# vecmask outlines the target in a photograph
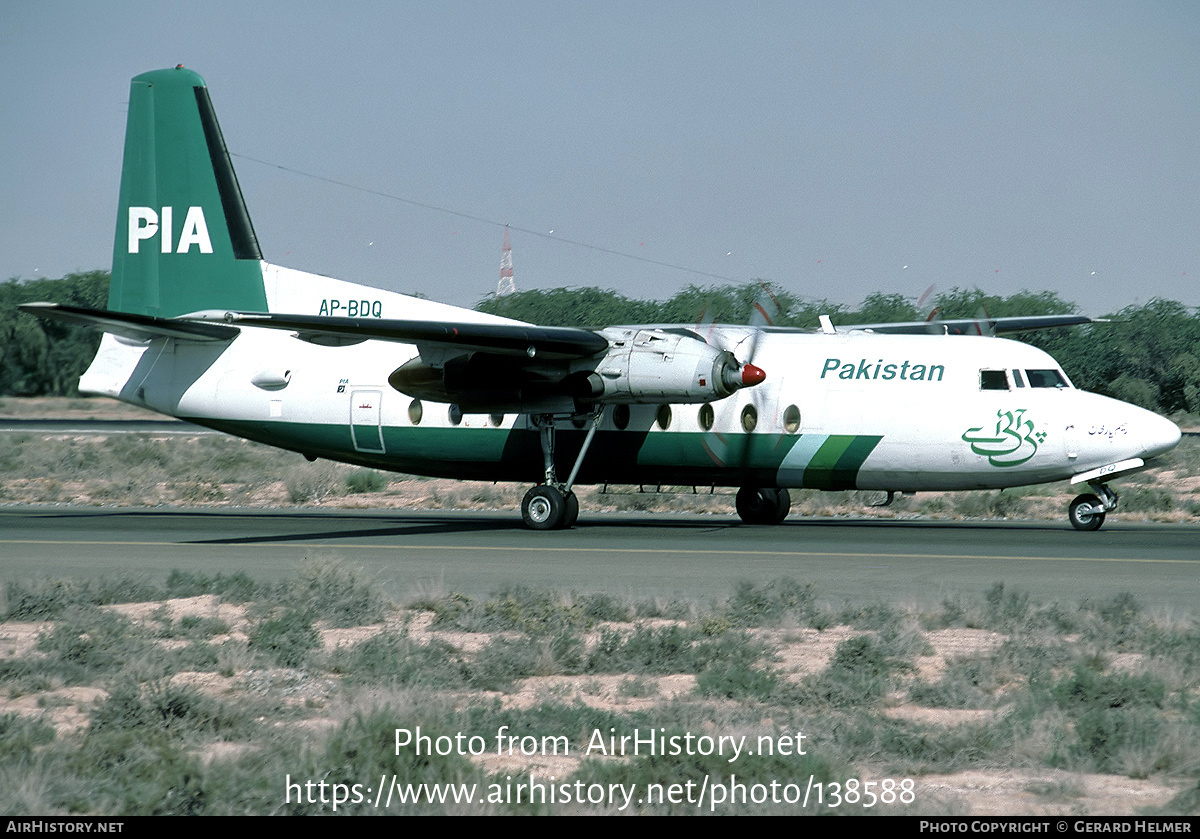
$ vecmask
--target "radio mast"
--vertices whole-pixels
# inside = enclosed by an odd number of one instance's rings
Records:
[[[497,287],[496,296],[501,297],[515,292],[515,286],[509,226],[506,224],[504,235],[502,253],[500,277]]]

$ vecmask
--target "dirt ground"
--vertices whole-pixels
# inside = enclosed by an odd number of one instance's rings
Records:
[[[1054,815],[1125,815],[1157,811],[1180,791],[1160,780],[1067,772],[1044,768],[1010,768],[918,777],[916,788],[922,813],[973,816]],[[692,675],[653,676],[619,674],[596,676],[550,676],[525,679],[511,694],[462,692],[446,697],[461,706],[498,696],[507,707],[528,708],[548,699],[620,711],[641,710],[689,697],[696,686]],[[336,678],[314,673],[246,669],[226,676],[215,673],[177,673],[174,680],[227,701],[285,682],[295,683],[288,702],[310,709],[331,705],[339,690]],[[0,713],[39,716],[51,722],[63,737],[86,727],[90,709],[107,696],[98,686],[54,687],[18,696],[0,696]],[[824,669],[838,644],[859,631],[839,625],[820,631],[810,629],[752,630],[778,651],[779,668],[786,678],[796,680]],[[209,639],[212,644],[244,643],[248,626],[245,607],[226,604],[209,595],[161,602],[121,604],[108,607],[137,622],[152,625],[191,616],[220,619],[230,628],[227,634]],[[471,654],[491,642],[488,634],[433,630],[433,613],[395,611],[383,625],[321,630],[325,651],[332,652],[385,630],[405,627],[420,642],[440,640]],[[933,653],[919,658],[917,677],[936,677],[953,657],[992,651],[1006,640],[1000,633],[973,629],[946,629],[923,633]],[[565,777],[577,767],[578,757],[486,757],[479,758],[481,767],[490,772],[535,772]],[[0,656],[11,659],[35,654],[37,635],[52,628],[52,623],[0,623]],[[886,713],[947,727],[999,711],[923,709],[897,699]],[[236,754],[244,746],[216,742],[205,751],[210,760]],[[315,712],[297,724],[318,730],[334,726],[334,721]],[[870,767],[862,767],[865,780],[870,780]],[[641,689],[628,690],[635,679]]]

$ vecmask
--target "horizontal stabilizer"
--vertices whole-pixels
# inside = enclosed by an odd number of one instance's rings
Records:
[[[238,335],[240,330],[228,325],[179,320],[105,310],[101,310],[42,302],[19,305],[20,310],[32,315],[62,322],[98,329],[130,340],[143,341],[163,337],[200,341],[215,341],[230,340]]]
[[[563,360],[587,358],[608,350],[609,344],[605,337],[589,330],[569,327],[548,327],[522,324],[464,323],[329,317],[302,315],[226,312],[222,318],[228,323],[293,331],[303,340],[319,344],[367,340],[380,340],[468,352],[482,352],[548,360]]]

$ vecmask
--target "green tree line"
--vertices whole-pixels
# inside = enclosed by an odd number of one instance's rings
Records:
[[[1169,300],[1158,299],[1109,314],[1110,323],[1031,332],[1014,336],[1052,354],[1079,388],[1112,396],[1164,413],[1200,413],[1200,311]],[[99,338],[97,332],[38,319],[16,311],[18,304],[39,300],[102,308],[106,304],[109,272],[91,271],[56,279],[12,280],[0,285],[0,395],[74,395],[78,379],[94,355]],[[688,286],[665,301],[643,300],[596,288],[537,290],[484,299],[475,306],[476,310],[544,325],[579,326],[660,323],[749,323],[756,304],[765,301],[762,284],[755,282],[740,285]],[[815,328],[822,313],[841,324],[923,320],[930,314],[902,295],[878,293],[867,296],[858,307],[797,296],[777,286],[768,286],[776,325]],[[955,288],[938,294],[931,304],[945,318],[1076,313],[1079,307],[1053,292],[1024,291],[1005,297],[986,294],[978,289]]]
[[[74,395],[77,391],[77,382],[95,353],[101,338],[98,332],[48,321],[18,312],[16,306],[28,302],[45,301],[103,309],[106,305],[110,273],[97,270],[83,273],[73,273],[59,279],[10,280],[0,285],[0,396]]]

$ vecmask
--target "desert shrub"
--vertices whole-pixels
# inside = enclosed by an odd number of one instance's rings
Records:
[[[1080,629],[1085,640],[1107,649],[1124,650],[1143,640],[1150,630],[1142,618],[1142,607],[1134,595],[1128,592],[1122,592],[1102,601],[1084,601],[1079,606]]]
[[[613,629],[602,629],[599,641],[592,650],[587,663],[587,672],[606,673],[664,674],[691,672],[702,663],[702,657],[698,652],[696,642],[702,637],[698,630],[676,624],[655,627],[641,626],[628,633]]]
[[[140,630],[130,621],[118,613],[94,607],[77,607],[69,610],[51,630],[40,635],[36,647],[47,656],[41,667],[42,672],[55,674],[70,684],[80,684],[113,670],[121,669],[131,659],[143,656],[150,646]]]
[[[535,635],[544,635],[590,624],[583,609],[576,604],[565,602],[561,597],[550,591],[532,589],[522,586],[515,586],[501,591],[483,603],[484,618],[501,630],[513,630]]]
[[[536,636],[556,634],[566,631],[591,627],[597,620],[596,611],[607,608],[603,599],[592,601],[585,597],[565,597],[554,592],[522,586],[513,586],[501,590],[482,600],[458,593],[453,593],[432,603],[422,604],[435,613],[434,626],[440,628],[454,628],[471,632],[514,631]]]
[[[885,630],[898,631],[904,619],[903,614],[896,608],[887,603],[877,602],[858,606],[845,606],[837,618],[838,623],[851,626],[861,630]]]
[[[363,683],[409,687],[458,688],[466,684],[461,656],[457,650],[444,642],[436,640],[421,645],[408,636],[394,632],[383,632],[366,639],[348,648],[341,648],[329,659],[333,672]]]
[[[42,719],[28,717],[13,713],[0,715],[0,760],[7,762],[28,760],[38,748],[53,742],[56,736],[54,727]]]
[[[341,470],[337,465],[326,461],[319,461],[314,463],[296,464],[287,471],[284,478],[284,484],[287,491],[289,500],[293,503],[318,502],[328,497],[335,496],[344,489],[344,482],[341,476]]]
[[[1074,721],[1075,742],[1070,746],[1071,765],[1093,768],[1100,772],[1121,771],[1125,766],[1129,751],[1147,752],[1161,749],[1164,728],[1162,720],[1156,715],[1144,709],[1122,709],[1093,707],[1078,715]]]
[[[1011,491],[999,491],[993,492],[977,491],[958,494],[955,500],[954,510],[961,515],[973,518],[1008,518],[1022,515],[1026,508],[1026,502],[1019,494]]]
[[[607,593],[596,593],[577,596],[575,605],[582,611],[584,617],[590,622],[626,622],[632,620],[634,615],[634,610],[630,604],[621,598]]]
[[[174,569],[169,573],[166,585],[166,596],[174,598],[194,597],[211,594],[216,595],[229,602],[238,603],[248,602],[266,594],[268,588],[256,582],[244,572],[239,571],[232,574],[215,574],[211,575],[193,571]]]
[[[994,660],[989,657],[956,658],[948,662],[945,671],[937,682],[916,681],[909,689],[909,698],[914,704],[936,708],[974,709],[988,708],[994,706],[994,694],[1003,680],[999,678]]]
[[[870,635],[860,635],[842,642],[837,647],[829,666],[821,673],[806,680],[805,685],[813,697],[834,707],[849,708],[873,704],[882,698],[890,688],[894,677],[895,664],[887,658],[879,642]]]
[[[207,793],[207,773],[200,759],[189,753],[183,745],[160,731],[111,726],[104,730],[89,731],[80,749],[69,757],[66,768],[79,779],[86,779],[87,805],[92,811],[119,814],[125,816],[148,815],[202,815],[219,802]]]
[[[90,732],[101,733],[111,730],[139,730],[156,729],[177,735],[201,735],[226,738],[246,735],[255,728],[252,714],[201,693],[193,688],[164,682],[152,682],[142,687],[127,680],[112,688],[107,698],[91,712]]]
[[[697,675],[696,680],[697,692],[705,696],[733,699],[753,699],[765,702],[775,690],[779,680],[778,674],[772,669],[747,665],[741,662],[715,661]]]
[[[88,580],[47,578],[31,582],[9,581],[4,588],[6,607],[3,616],[5,620],[59,620],[71,609],[159,599],[163,594],[162,588],[140,579],[122,577]]]
[[[1050,689],[1051,696],[1058,705],[1066,710],[1083,711],[1097,709],[1113,709],[1140,706],[1161,707],[1166,694],[1164,682],[1148,674],[1134,674],[1119,672],[1104,674],[1085,666],[1076,666],[1073,672],[1053,684]]]
[[[321,640],[310,616],[299,610],[292,608],[284,611],[281,615],[260,621],[248,631],[249,648],[254,652],[262,654],[278,665],[286,667],[299,667],[304,663],[309,653],[320,646]]]
[[[839,729],[837,740],[848,760],[865,760],[885,763],[893,773],[907,775],[934,773],[951,773],[968,767],[989,763],[998,754],[1010,753],[1018,737],[1011,724],[1003,720],[972,723],[948,727],[883,717],[859,711],[851,715]]]
[[[1162,513],[1169,512],[1175,508],[1175,500],[1173,495],[1169,490],[1150,487],[1134,486],[1124,488],[1120,495],[1118,511],[1148,513]]]
[[[469,682],[475,687],[486,690],[511,691],[517,680],[534,676],[543,676],[581,672],[583,665],[583,641],[570,632],[564,631],[553,635],[531,636],[509,639],[501,637],[494,640],[477,654],[474,661],[467,669]]]
[[[352,471],[346,476],[345,485],[350,492],[360,494],[381,492],[387,488],[390,482],[389,476],[385,473],[371,469],[359,468]]]
[[[802,585],[791,579],[781,578],[761,585],[746,581],[739,581],[725,609],[725,616],[735,626],[748,627],[771,626],[776,625],[789,618],[804,626],[810,625],[816,611],[813,584]]]
[[[337,561],[310,561],[303,565],[297,578],[284,583],[277,592],[278,600],[293,609],[303,611],[315,620],[324,620],[334,627],[361,626],[380,622],[384,618],[386,602],[380,593],[378,585],[358,570]]]

